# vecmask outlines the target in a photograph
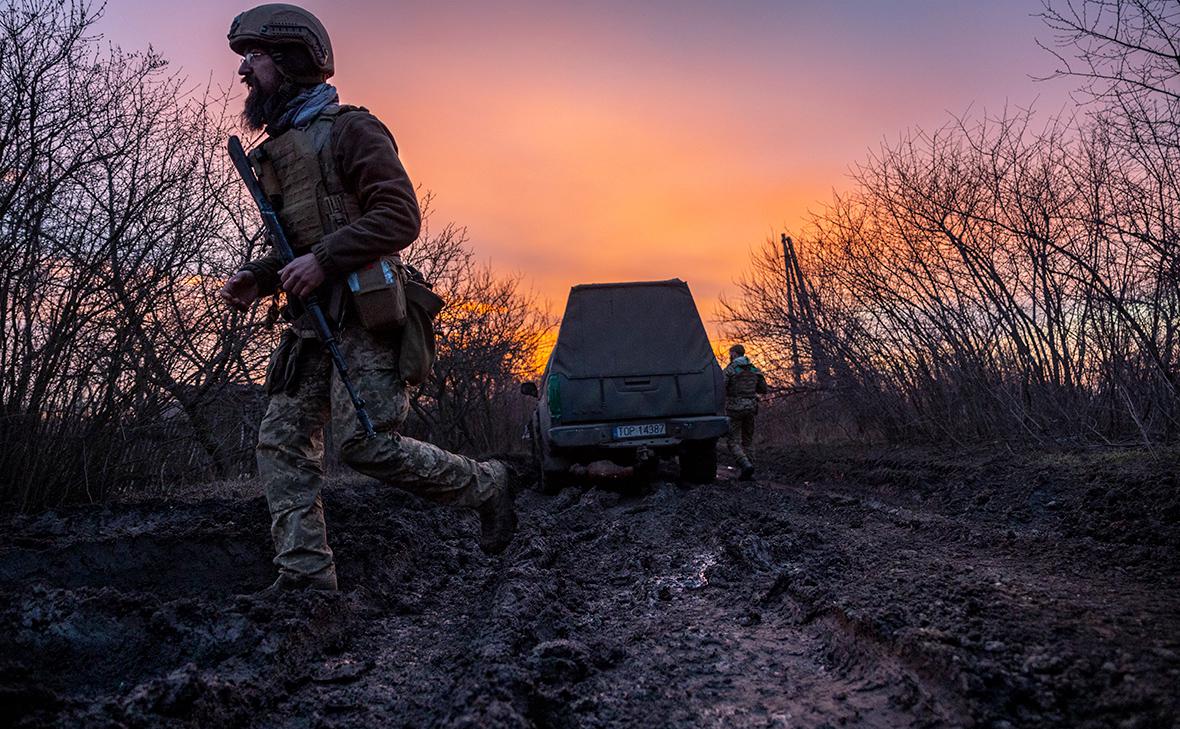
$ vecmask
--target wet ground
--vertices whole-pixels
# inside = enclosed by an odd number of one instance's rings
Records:
[[[264,502],[258,497],[227,495],[64,509],[46,515],[5,518],[0,553],[0,726],[464,727],[1176,727],[1180,713],[1180,494],[1173,455],[1113,452],[1015,457],[831,450],[764,454],[759,482],[738,483],[727,470],[716,486],[679,486],[674,473],[636,493],[580,485],[550,497],[529,490],[520,496],[523,527],[517,542],[502,557],[486,557],[475,548],[475,518],[363,480],[336,482],[324,496],[343,592],[265,598],[246,595],[272,579]]]

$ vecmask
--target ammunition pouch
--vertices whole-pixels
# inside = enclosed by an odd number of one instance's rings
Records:
[[[351,223],[362,214],[360,202],[345,186],[330,149],[331,127],[340,115],[364,108],[330,105],[305,130],[291,129],[265,142],[249,154],[265,193],[270,199],[296,255],[305,254],[325,236]],[[429,377],[437,354],[433,320],[445,304],[415,268],[403,265],[397,254],[381,258],[322,289],[319,296],[331,327],[341,326],[353,311],[361,327],[374,334],[387,337],[399,344],[398,365],[400,378],[410,384],[420,384]],[[269,364],[266,385],[269,395],[293,386],[302,336],[310,336],[316,330],[296,300],[289,297],[282,313],[296,331],[286,333]]]
[[[398,376],[410,385],[421,384],[429,378],[436,358],[436,340],[434,320],[445,305],[444,300],[432,291],[416,271],[411,268],[398,276],[403,312],[402,324],[394,329],[382,329],[379,333],[389,337],[396,344]],[[307,315],[303,313],[283,335],[268,363],[264,388],[268,396],[291,391],[298,387],[301,357],[310,356],[307,346],[311,346],[318,352],[322,346],[312,331],[301,328]],[[360,318],[359,301],[353,300]],[[387,314],[381,314],[382,319],[391,319]]]
[[[405,284],[406,319],[401,334],[399,357],[399,376],[409,384],[422,384],[429,376],[436,357],[436,340],[433,321],[445,304],[444,300],[432,291],[415,269],[407,268],[408,275]]]
[[[302,343],[304,338],[294,331],[289,329],[283,333],[278,346],[272,354],[268,363],[264,384],[264,389],[268,396],[292,390],[298,385],[299,359],[303,348]]]
[[[355,310],[362,327],[371,333],[385,335],[396,333],[407,322],[407,308],[406,289],[400,265],[395,259],[382,258],[348,275],[347,281]]]

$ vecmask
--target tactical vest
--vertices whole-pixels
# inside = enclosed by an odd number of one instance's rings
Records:
[[[752,365],[745,367],[738,367],[736,373],[730,377],[727,389],[727,396],[735,398],[756,398],[760,374]]]
[[[249,159],[296,255],[305,254],[325,236],[349,224],[362,214],[359,198],[345,187],[331,148],[332,125],[342,114],[367,110],[362,107],[330,104],[304,129],[290,129],[265,141],[250,153]],[[432,321],[445,304],[424,281],[406,281],[402,306],[404,326],[398,337],[398,365],[400,376],[411,385],[421,383],[428,377],[435,357],[435,337]],[[345,315],[348,288],[342,280],[330,282],[326,313],[334,322],[341,322]],[[314,336],[314,327],[306,315],[292,325],[301,336]],[[401,255],[394,253],[382,257],[401,269]],[[407,299],[412,305],[405,315]]]
[[[303,129],[290,129],[267,140],[250,153],[250,161],[296,255],[308,253],[323,237],[349,224],[363,213],[356,194],[347,189],[338,169],[331,142],[333,124],[341,115],[356,111],[366,111],[363,107],[329,104]],[[325,286],[324,305],[329,319],[340,324],[345,319],[349,299],[342,281],[330,279]],[[364,278],[381,280],[367,282],[385,288],[385,282],[379,268],[366,274],[362,271],[353,272],[350,282],[358,275]],[[306,315],[292,323],[296,330],[311,335],[315,327]],[[395,268],[401,264],[400,255],[394,253],[382,257]],[[404,320],[404,302],[403,298],[398,321]],[[353,293],[354,304],[360,294]]]
[[[333,104],[328,106],[304,129],[290,129],[265,141],[250,153],[249,158],[296,254],[307,253],[321,238],[357,219],[361,213],[360,200],[343,185],[330,144],[332,127],[337,118],[346,113],[365,110],[360,107]]]

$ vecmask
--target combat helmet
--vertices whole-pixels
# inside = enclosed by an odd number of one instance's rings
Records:
[[[260,44],[271,48],[292,45],[302,46],[308,53],[317,70],[325,78],[334,75],[334,57],[328,33],[322,23],[310,12],[295,5],[283,3],[271,3],[257,6],[237,15],[233,21],[227,37],[231,49],[237,53],[243,53],[251,46]]]

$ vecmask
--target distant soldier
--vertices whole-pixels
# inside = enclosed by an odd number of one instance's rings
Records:
[[[238,72],[249,91],[242,118],[248,127],[266,132],[266,139],[251,152],[250,160],[277,213],[297,258],[285,266],[275,253],[247,263],[224,285],[220,295],[229,304],[243,311],[259,298],[281,290],[298,299],[316,292],[332,322],[355,386],[365,400],[377,435],[369,439],[357,421],[355,408],[306,314],[287,317],[290,322],[266,373],[269,405],[260,428],[257,458],[269,506],[278,577],[270,589],[337,589],[334,555],[328,544],[320,491],[323,484],[323,427],[331,419],[344,461],[357,470],[435,501],[477,509],[482,525],[481,547],[490,554],[504,550],[517,528],[507,464],[499,461],[479,462],[397,434],[409,411],[403,354],[415,331],[424,339],[423,327],[390,330],[372,326],[349,290],[350,274],[376,270],[392,284],[401,265],[398,254],[419,235],[420,213],[413,186],[400,160],[394,139],[382,122],[362,108],[340,105],[335,88],[325,82],[335,72],[332,48],[325,27],[309,12],[290,4],[265,4],[239,14],[227,34],[231,49],[242,56]],[[378,316],[397,307],[381,306]]]
[[[763,373],[745,356],[744,345],[736,344],[729,349],[730,361],[724,371],[727,398],[726,403],[727,414],[730,419],[730,428],[727,440],[728,448],[740,467],[739,480],[752,480],[754,473],[754,467],[752,459],[755,419],[758,409],[758,395],[767,393],[768,389]]]

